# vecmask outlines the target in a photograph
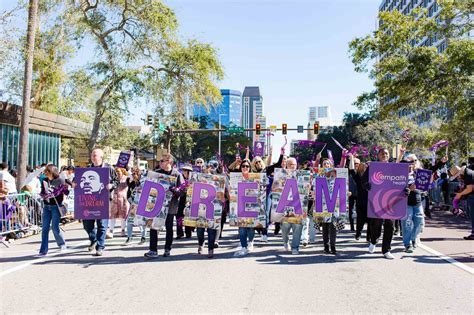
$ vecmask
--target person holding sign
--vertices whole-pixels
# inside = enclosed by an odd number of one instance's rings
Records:
[[[416,188],[415,183],[415,179],[413,178],[408,181],[406,192],[408,197],[407,218],[401,221],[403,236],[403,241],[406,253],[412,253],[416,245],[416,241],[424,225],[424,217],[422,204],[422,200],[426,193]]]
[[[130,208],[130,204],[127,197],[128,196],[129,184],[128,172],[125,168],[117,167],[116,172],[119,182],[115,190],[113,195],[110,214],[110,219],[109,230],[113,239],[113,232],[115,227],[116,219],[121,219],[121,235],[122,237],[126,236],[125,230],[126,222],[126,218],[128,214]]]

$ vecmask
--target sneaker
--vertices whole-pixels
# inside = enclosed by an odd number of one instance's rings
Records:
[[[302,244],[305,248],[308,244],[308,240],[307,242],[306,240],[302,242]]]
[[[416,249],[418,245],[418,242],[417,241],[413,241],[411,242],[413,249]]]
[[[123,237],[127,236],[126,233],[126,232],[123,228],[121,231],[121,237]]]
[[[474,240],[474,234],[471,234],[471,235],[463,237],[464,240]]]
[[[324,248],[324,253],[329,254],[330,253],[329,248],[329,246],[325,245]]]
[[[217,240],[214,244],[214,248],[219,248],[219,244]]]
[[[408,253],[413,253],[413,248],[411,245],[407,247],[406,248],[405,252]]]
[[[331,248],[330,253],[334,255],[338,254],[337,253],[335,246],[331,246]]]
[[[261,240],[262,242],[267,243],[268,241],[268,236],[266,235],[262,235]]]
[[[60,253],[66,253],[70,251],[68,247],[65,245],[64,245],[60,247]]]
[[[158,252],[156,251],[151,251],[151,250],[147,252],[144,255],[145,257],[150,258],[158,258]]]
[[[210,258],[213,258],[214,254],[213,256],[213,249],[209,249],[208,252],[208,256],[206,257]]]
[[[391,260],[395,259],[395,258],[391,252],[386,252],[384,255],[385,258]]]
[[[122,246],[126,246],[131,244],[132,238],[131,237],[127,237],[127,238],[123,244],[122,245]]]
[[[369,253],[374,253],[375,249],[376,249],[376,245],[371,243],[370,245],[369,243],[369,247],[368,249]]]
[[[254,249],[254,245],[253,241],[248,243],[248,248],[247,246],[248,250],[249,251],[253,251]]]
[[[97,242],[91,242],[91,243],[88,247],[88,251],[91,252],[94,250],[97,244]]]
[[[361,236],[361,233],[357,232],[356,232],[355,236],[355,240],[359,240]]]
[[[202,252],[203,246],[199,246],[198,249],[198,253],[199,255],[203,253]]]
[[[238,257],[245,256],[248,254],[248,249],[246,248],[242,248],[242,249],[234,253],[234,257]]]
[[[284,249],[285,251],[289,251],[289,244],[287,243],[284,244]]]
[[[170,250],[165,250],[164,255],[163,253],[163,257],[169,257],[170,255]]]
[[[114,237],[112,232],[108,231],[106,233],[106,239],[113,239],[113,237]]]
[[[47,253],[39,253],[34,256],[36,258],[40,258],[48,256],[47,255]]]
[[[98,249],[95,254],[95,256],[103,256],[103,249]]]
[[[145,237],[141,237],[140,242],[137,244],[144,244],[146,240],[146,238]]]
[[[292,251],[292,255],[298,255],[299,253],[300,252],[296,249],[293,249]]]

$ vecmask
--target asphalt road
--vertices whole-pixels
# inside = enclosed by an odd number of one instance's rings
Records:
[[[294,256],[283,250],[280,237],[270,237],[267,244],[260,243],[257,237],[255,250],[245,258],[234,258],[233,254],[238,243],[237,230],[228,227],[213,260],[197,254],[197,238],[175,241],[172,256],[151,261],[142,257],[148,246],[135,244],[125,247],[121,245],[125,238],[117,237],[108,241],[104,257],[94,257],[86,251],[86,235],[79,223],[66,226],[66,237],[73,250],[65,254],[54,254],[57,250],[53,240],[50,245],[50,256],[43,258],[32,258],[39,248],[40,238],[36,236],[18,241],[9,248],[0,247],[0,309],[3,314],[22,313],[273,313],[444,313],[474,314],[474,275],[420,248],[412,254],[403,253],[400,237],[395,238],[392,249],[396,259],[391,261],[382,258],[379,245],[375,254],[368,254],[366,242],[353,240],[351,232],[345,231],[338,235],[337,245],[339,253],[336,257],[322,254],[321,235],[317,234],[317,242],[301,250],[300,255]],[[163,253],[164,235],[160,234],[159,252]]]

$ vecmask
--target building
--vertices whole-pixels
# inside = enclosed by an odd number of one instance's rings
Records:
[[[343,124],[339,121],[332,120],[331,106],[315,106],[309,107],[308,118],[308,123],[307,128],[309,129],[307,133],[307,139],[310,140],[316,139],[313,130],[313,126],[316,121],[320,122],[319,123],[319,133],[323,133],[334,126],[337,126]]]
[[[242,101],[242,127],[246,128],[251,129],[255,128],[255,123],[260,123],[262,129],[266,128],[266,119],[264,114],[263,99],[258,86],[253,86],[249,87],[245,87],[243,94]],[[256,135],[255,131],[250,131],[245,134],[252,139],[252,142],[257,141],[262,141],[266,142],[265,132],[258,136]]]
[[[61,138],[78,138],[88,135],[92,129],[91,124],[75,120],[54,114],[33,109],[31,111],[28,150],[29,154],[28,161],[29,165],[34,166],[50,162],[61,166]],[[18,158],[20,131],[19,127],[22,113],[22,107],[4,102],[0,102],[0,158],[2,162],[7,162],[12,170],[18,167]]]
[[[209,129],[218,128],[219,122],[219,117],[220,115],[221,126],[226,127],[235,126],[242,127],[242,105],[241,92],[239,91],[227,89],[221,89],[222,101],[220,104],[214,105],[209,105],[208,107],[201,105],[194,105],[190,117],[198,121],[205,120],[206,128]]]

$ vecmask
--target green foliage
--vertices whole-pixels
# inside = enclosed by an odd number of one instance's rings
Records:
[[[350,42],[349,47],[356,72],[368,72],[369,76],[375,80],[375,90],[360,95],[354,104],[359,108],[374,110],[383,121],[388,118],[397,116],[401,110],[413,113],[412,119],[422,116],[436,116],[439,112],[444,113],[445,122],[449,120],[449,124],[442,127],[440,136],[451,141],[457,150],[462,150],[466,155],[466,144],[472,143],[474,136],[474,128],[466,128],[474,120],[474,103],[472,99],[474,62],[474,44],[472,40],[461,36],[472,30],[472,20],[469,15],[474,12],[474,3],[469,1],[438,1],[442,11],[438,19],[439,23],[427,16],[426,10],[415,9],[411,15],[404,15],[397,11],[380,13],[379,17],[382,21],[378,31],[361,38],[357,38]],[[435,47],[417,46],[412,45],[413,41],[420,42],[427,38],[445,38],[449,47],[440,54]],[[458,126],[464,126],[461,132],[455,132]]]

